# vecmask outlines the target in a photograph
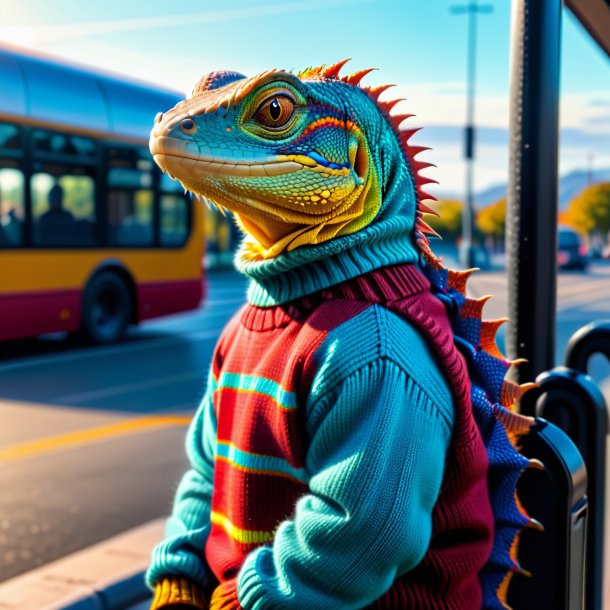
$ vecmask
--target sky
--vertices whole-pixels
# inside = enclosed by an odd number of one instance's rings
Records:
[[[329,64],[350,56],[352,71],[375,66],[378,70],[367,77],[366,84],[396,83],[384,96],[406,98],[399,110],[416,114],[411,126],[423,126],[416,143],[434,148],[421,157],[438,165],[428,173],[441,183],[437,193],[463,193],[464,177],[461,136],[466,114],[466,49],[467,17],[450,13],[450,7],[467,0],[225,0],[221,3],[204,0],[94,0],[0,0],[0,40],[187,92],[202,75],[215,69],[232,69],[251,75],[272,67],[299,69],[310,65]],[[563,25],[560,171],[610,168],[610,60],[589,37],[569,11],[564,10]],[[494,12],[479,16],[478,31],[476,122],[478,138],[475,184],[478,191],[507,180],[508,163],[507,144],[509,71],[510,7],[509,0],[486,0]]]

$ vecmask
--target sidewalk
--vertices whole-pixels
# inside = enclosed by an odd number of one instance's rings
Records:
[[[165,519],[161,518],[146,524],[0,584],[0,609],[5,610],[148,610],[151,596],[145,585],[143,575],[149,563],[151,550],[156,543],[162,539]]]

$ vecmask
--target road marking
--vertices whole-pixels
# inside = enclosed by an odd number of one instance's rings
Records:
[[[205,384],[206,375],[205,371],[191,371],[191,372],[180,374],[144,381],[107,387],[97,390],[68,395],[52,399],[50,403],[59,403],[62,405],[70,405],[79,404],[128,392],[157,387],[177,382],[198,378]]]
[[[587,296],[585,295],[591,291],[599,291],[599,289],[607,287],[608,278],[604,277],[593,281],[576,282],[572,282],[564,284],[558,284],[558,293],[560,297],[577,294]]]
[[[557,287],[557,314],[576,308],[589,307],[593,304],[598,305],[610,302],[610,285],[607,281],[608,276],[604,274],[593,279],[567,275],[559,276]],[[493,296],[492,302],[508,301],[508,285],[506,275],[503,273],[499,274],[474,275],[468,286],[474,297],[491,292]],[[606,308],[599,307],[600,312]]]
[[[589,294],[579,296],[575,296],[571,298],[562,299],[558,304],[557,308],[558,312],[574,309],[578,309],[582,312],[593,311],[608,311],[608,305],[610,298],[607,296],[596,298],[592,298]],[[606,307],[602,307],[596,308],[600,305],[606,305]]]
[[[175,415],[159,415],[127,420],[94,428],[80,430],[38,440],[9,446],[0,450],[0,464],[12,462],[88,444],[92,442],[100,441],[119,436],[125,436],[140,433],[151,429],[178,426],[187,426],[191,420],[191,416]]]
[[[21,361],[0,365],[0,374],[14,370],[77,360],[99,357],[104,357],[120,353],[126,353],[176,344],[188,341],[197,341],[217,338],[221,329],[215,329],[186,335],[182,334],[156,340],[141,340],[136,344],[131,343],[108,347],[95,347],[76,350],[65,354],[52,353],[46,356],[28,358]]]

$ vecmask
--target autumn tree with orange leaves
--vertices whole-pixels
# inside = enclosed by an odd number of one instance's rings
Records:
[[[496,202],[487,206],[479,211],[476,218],[476,225],[479,230],[483,234],[489,238],[493,245],[493,249],[497,249],[503,245],[506,228],[506,199],[504,198]]]
[[[455,200],[442,200],[434,202],[425,201],[426,205],[435,210],[439,215],[438,217],[431,215],[426,215],[425,219],[427,223],[432,228],[444,239],[448,241],[454,241],[460,236],[462,228],[462,202]]]
[[[578,196],[571,200],[566,211],[561,217],[562,222],[569,225],[589,238],[599,236],[607,243],[610,227],[610,182],[602,182],[587,187]]]

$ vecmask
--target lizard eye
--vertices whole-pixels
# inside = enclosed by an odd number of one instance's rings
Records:
[[[262,103],[258,108],[252,117],[256,122],[265,127],[270,128],[280,128],[286,125],[293,116],[296,106],[295,101],[290,98],[286,95],[275,95]]]
[[[184,119],[180,124],[180,129],[185,133],[190,135],[196,132],[197,131],[197,127],[195,123],[190,119]]]

